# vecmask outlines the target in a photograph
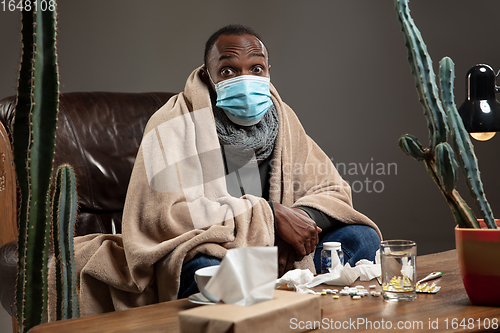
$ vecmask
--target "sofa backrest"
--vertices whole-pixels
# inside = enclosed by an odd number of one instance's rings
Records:
[[[146,123],[153,113],[169,100],[173,93],[120,93],[98,92],[61,93],[54,164],[54,170],[63,163],[69,163],[75,170],[78,185],[79,211],[76,229],[77,236],[93,233],[120,233],[123,208],[129,180]],[[0,119],[11,136],[15,104],[15,97],[9,97],[0,101]]]

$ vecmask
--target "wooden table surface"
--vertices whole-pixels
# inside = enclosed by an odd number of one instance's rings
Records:
[[[444,272],[443,277],[434,282],[443,288],[436,294],[418,294],[416,301],[395,303],[382,301],[382,297],[366,296],[359,300],[353,300],[347,296],[342,296],[338,299],[333,299],[331,295],[320,296],[323,314],[322,327],[314,332],[326,332],[334,330],[364,332],[378,332],[390,330],[397,332],[478,332],[483,331],[500,332],[500,307],[472,306],[463,286],[459,271],[456,250],[439,253],[417,257],[417,276],[419,280],[437,269]],[[95,316],[43,324],[33,328],[30,332],[178,332],[178,312],[197,306],[184,299]],[[357,282],[353,284],[367,286],[377,284],[377,290],[382,290],[375,279],[369,282]],[[313,289],[320,291],[324,288],[341,289],[341,287],[327,286],[322,285]],[[313,323],[296,323],[291,319],[290,326],[313,325]]]

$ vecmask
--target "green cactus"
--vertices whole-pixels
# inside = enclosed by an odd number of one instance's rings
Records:
[[[455,187],[455,183],[457,178],[457,172],[458,166],[455,160],[453,150],[450,145],[446,142],[442,142],[436,146],[435,153],[435,164],[436,174],[440,182],[442,189],[447,193],[451,193]]]
[[[414,157],[417,161],[421,161],[425,159],[426,153],[424,149],[420,143],[419,143],[417,138],[411,135],[407,134],[402,136],[399,140],[399,146],[402,151],[409,156]]]
[[[455,188],[457,177],[458,166],[453,149],[457,152],[461,168],[467,180],[467,184],[484,218],[488,228],[496,228],[495,220],[485,196],[473,147],[456,108],[453,93],[454,69],[453,63],[450,58],[444,57],[440,63],[440,90],[437,85],[432,65],[432,61],[422,37],[411,16],[408,4],[409,0],[394,0],[398,17],[405,39],[410,67],[415,79],[418,96],[428,123],[430,148],[423,148],[415,137],[408,134],[402,136],[399,141],[399,146],[404,153],[413,157],[418,161],[423,161],[429,174],[438,186],[450,207],[459,227],[480,228],[473,212]],[[447,142],[448,134],[451,127],[452,147]]]
[[[18,240],[18,253],[19,253],[16,295],[23,295],[25,291],[25,287],[26,265],[25,260],[27,232],[27,217],[29,193],[27,159],[30,137],[31,89],[31,61],[33,49],[29,49],[33,43],[33,27],[34,23],[33,16],[29,13],[22,13],[22,40],[23,44],[21,65],[19,75],[17,100],[15,121],[13,127],[13,155],[14,159],[18,185],[20,193],[20,200],[18,220],[19,235]],[[23,325],[22,318],[25,318],[24,309],[24,298],[16,297],[17,314],[20,327]]]
[[[23,52],[18,85],[18,99],[13,130],[13,146],[17,177],[21,194],[21,207],[19,213],[19,238],[18,242],[19,252],[17,294],[17,309],[20,331],[25,331],[45,320],[47,316],[47,268],[49,252],[50,234],[50,187],[52,171],[59,97],[59,88],[56,46],[56,11],[40,11],[22,12],[22,30]]]
[[[58,305],[57,310],[57,320],[74,318],[79,316],[78,298],[76,282],[76,273],[74,255],[73,239],[75,232],[75,224],[77,212],[77,202],[76,181],[74,170],[68,165],[61,165],[58,169],[56,176],[56,182],[54,195],[52,203],[53,236],[54,238],[54,252],[56,260],[56,274],[57,278],[56,282],[57,300]]]
[[[408,59],[415,82],[420,102],[423,107],[425,116],[427,120],[429,132],[430,147],[432,151],[439,143],[447,140],[448,134],[448,128],[446,120],[446,115],[443,109],[441,101],[440,101],[431,59],[427,51],[427,48],[419,31],[410,15],[410,11],[408,5],[408,0],[395,0],[395,6],[398,13],[398,18],[405,37],[405,43],[407,47],[408,55]]]
[[[19,226],[18,251],[19,259],[16,295],[17,315],[21,333],[46,320],[48,315],[48,262],[52,222],[51,218],[50,193],[59,101],[59,83],[56,48],[56,10],[22,11],[22,38],[23,50],[19,76],[17,101],[13,131],[13,148],[16,173],[21,196],[18,220]],[[63,223],[67,235],[63,247],[67,261],[74,260],[72,238],[76,216],[76,194],[73,181],[73,189],[60,188],[58,196],[69,197],[68,207],[74,207],[68,215],[70,222]],[[70,282],[64,284],[75,290],[76,277],[73,264],[68,273]],[[78,308],[71,304],[72,309],[68,312],[71,317],[77,316]],[[77,297],[72,293],[69,297],[77,304]],[[58,233],[58,225],[53,228]]]

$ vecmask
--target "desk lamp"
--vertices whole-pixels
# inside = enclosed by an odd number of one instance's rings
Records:
[[[466,78],[466,100],[458,110],[463,121],[465,128],[475,140],[484,141],[491,139],[500,129],[500,104],[495,97],[495,93],[500,91],[500,87],[496,87],[496,77],[491,67],[484,64],[473,66],[468,72]]]

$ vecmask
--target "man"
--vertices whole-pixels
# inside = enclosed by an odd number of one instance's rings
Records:
[[[199,268],[220,263],[228,249],[249,246],[278,246],[280,276],[293,267],[318,269],[321,247],[324,241],[341,241],[347,262],[353,264],[364,257],[372,261],[380,239],[380,232],[373,222],[352,208],[350,188],[341,178],[326,155],[305,133],[293,111],[283,102],[270,82],[270,69],[268,51],[256,33],[247,27],[232,24],[219,30],[207,41],[204,65],[193,72],[188,79],[184,91],[170,100],[152,116],[146,128],[129,185],[123,216],[122,235],[89,235],[76,240],[77,269],[81,274],[80,289],[82,314],[87,315],[184,297],[198,292],[193,274]]]
[[[257,34],[250,28],[237,25],[229,25],[215,32],[206,43],[204,65],[199,72],[200,78],[209,88],[216,124],[225,123],[226,127],[232,127],[234,132],[247,139],[258,130],[247,129],[252,126],[258,126],[260,121],[266,121],[265,114],[277,111],[270,101],[268,94],[260,94],[254,104],[263,104],[260,110],[254,110],[258,117],[251,115],[249,110],[253,105],[249,96],[242,97],[243,91],[236,91],[240,101],[230,95],[220,87],[223,83],[237,80],[242,77],[248,77],[247,83],[253,78],[270,78],[271,68],[268,62],[268,51]],[[321,238],[321,244],[327,241],[344,241],[344,250],[351,265],[363,258],[374,259],[374,252],[378,247],[379,238],[375,230],[359,225],[349,227],[343,226],[333,218],[312,207],[302,206],[291,208],[276,202],[268,202],[274,208],[275,242],[279,251],[279,275],[291,269],[295,261],[299,261],[305,256],[315,251],[315,267],[319,272],[321,247],[315,248]],[[205,264],[202,255],[183,266],[179,296],[184,298],[197,291],[196,285],[192,279],[195,270],[219,262],[218,258],[210,258]],[[258,159],[262,189],[267,189],[267,185],[271,152]],[[224,140],[224,130],[218,130],[219,140],[223,148],[229,143]],[[326,230],[323,237],[317,235],[321,230],[315,220]],[[269,194],[263,191],[262,196],[267,199]],[[256,90],[249,90],[247,95],[251,95]],[[365,244],[361,246],[362,242],[360,238],[364,238]],[[275,137],[271,136],[269,141],[274,141]],[[232,104],[236,103],[238,107],[234,108]],[[226,164],[231,162],[226,160]]]

